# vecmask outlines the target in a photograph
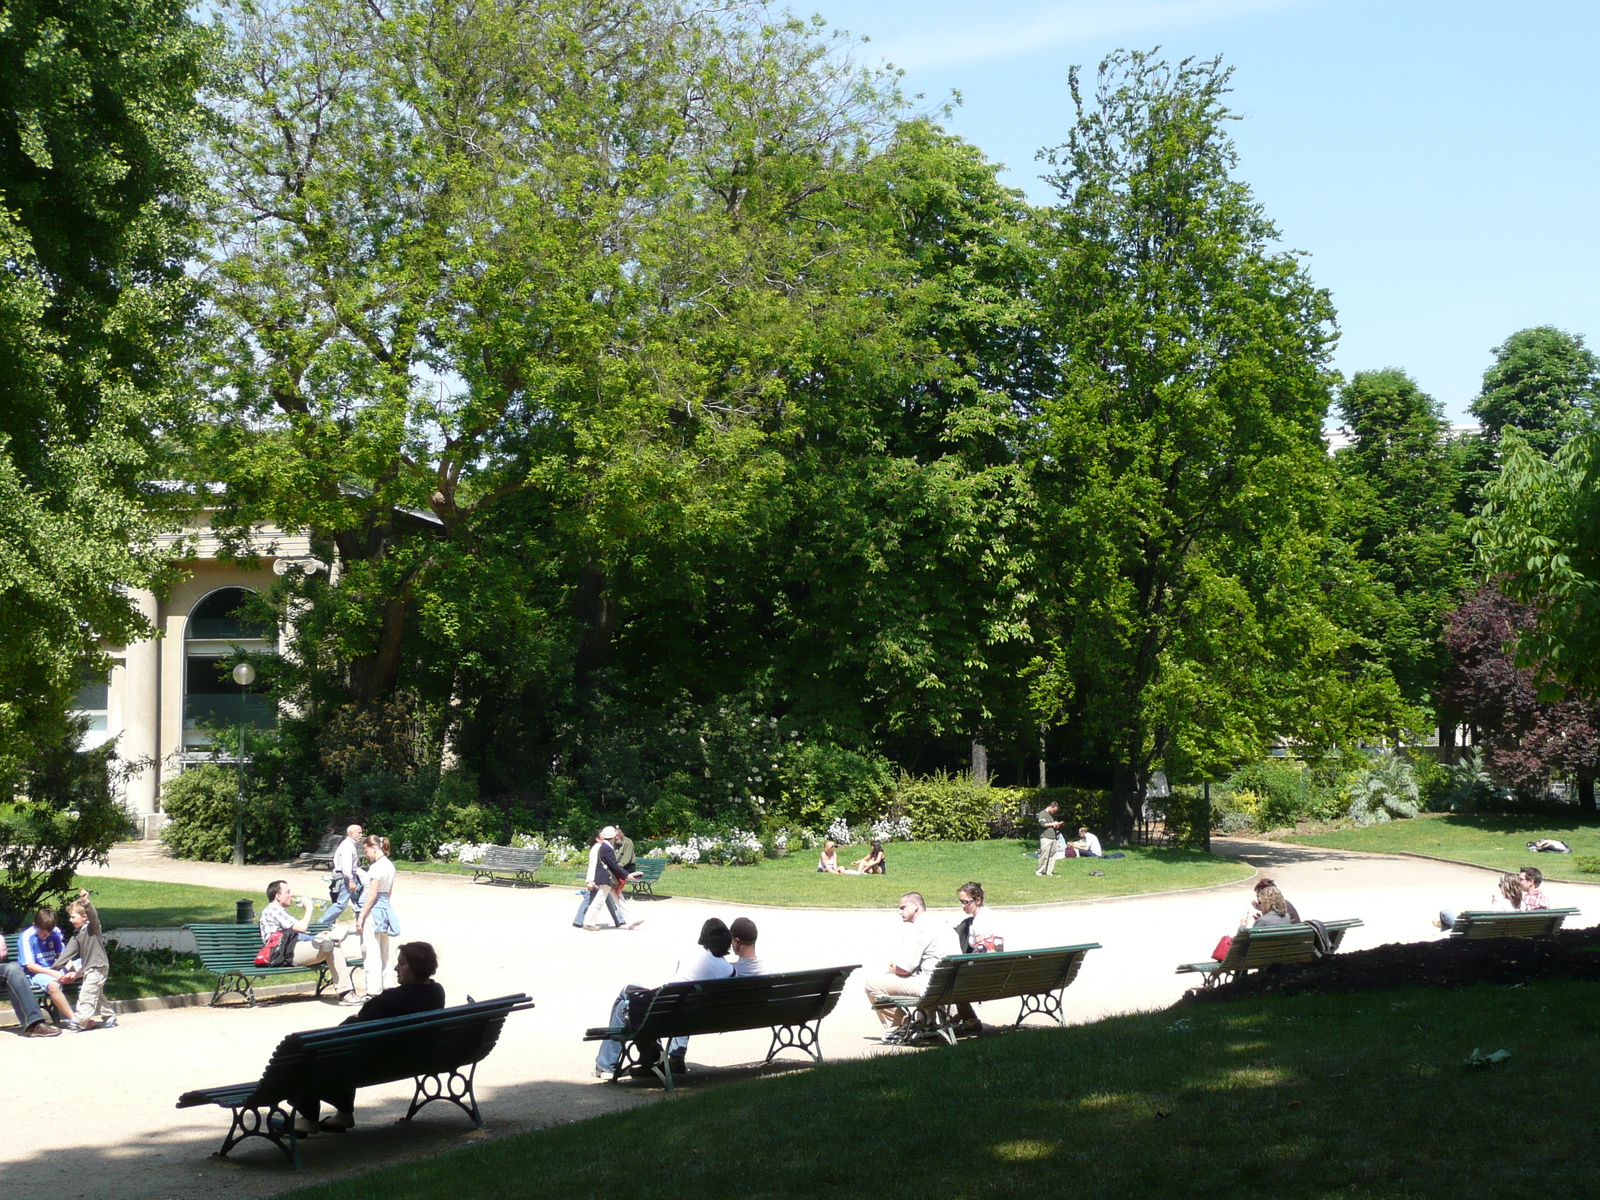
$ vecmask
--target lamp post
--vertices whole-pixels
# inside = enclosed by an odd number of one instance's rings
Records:
[[[256,678],[255,668],[247,661],[234,666],[231,674],[233,681],[241,687],[241,717],[239,731],[238,761],[234,832],[233,866],[245,866],[242,822],[243,792],[246,746],[247,697],[249,688]]]

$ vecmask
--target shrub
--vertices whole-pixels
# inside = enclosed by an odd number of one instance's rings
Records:
[[[1170,796],[1160,800],[1152,800],[1152,806],[1162,817],[1167,838],[1171,844],[1197,848],[1204,845],[1209,828],[1210,816],[1202,787],[1195,785],[1181,785],[1172,787]]]
[[[895,804],[909,821],[910,833],[919,840],[966,841],[982,839],[988,837],[988,820],[995,800],[989,785],[975,783],[969,774],[949,775],[941,771],[933,776],[919,779],[902,773],[895,785]]]
[[[988,821],[990,837],[1033,839],[1039,835],[1036,814],[1054,800],[1058,805],[1058,816],[1064,823],[1063,828],[1074,832],[1081,826],[1097,831],[1106,830],[1110,796],[1108,790],[1078,787],[1055,787],[1046,789],[1032,788],[990,789],[994,802]]]
[[[879,756],[865,755],[830,742],[794,740],[783,761],[779,810],[782,819],[820,828],[842,818],[848,823],[882,811],[897,785],[891,765]]]
[[[1225,811],[1250,812],[1257,828],[1289,826],[1302,819],[1325,820],[1338,816],[1345,805],[1346,767],[1343,758],[1335,753],[1315,764],[1285,757],[1268,757],[1240,766],[1220,786]],[[1228,801],[1229,793],[1250,792],[1256,799],[1249,805]],[[1214,789],[1215,800],[1219,789]]]
[[[1395,817],[1415,817],[1420,810],[1418,787],[1409,763],[1393,751],[1386,750],[1373,759],[1370,765],[1356,776],[1348,786],[1349,802],[1347,818],[1358,826],[1387,822]]]
[[[238,777],[234,771],[212,763],[188,770],[163,785],[161,793],[162,808],[167,818],[161,838],[173,857],[223,863],[232,861]],[[284,858],[296,853],[302,842],[302,830],[291,800],[277,791],[251,791],[247,780],[242,810],[245,860],[259,862]]]
[[[1461,755],[1457,762],[1443,768],[1444,779],[1429,798],[1431,808],[1448,812],[1468,812],[1505,807],[1511,799],[1511,792],[1497,783],[1483,764],[1475,749]]]

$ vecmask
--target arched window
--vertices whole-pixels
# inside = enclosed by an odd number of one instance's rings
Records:
[[[248,620],[241,610],[253,593],[241,587],[227,587],[209,593],[191,611],[185,631],[184,749],[200,749],[210,746],[209,728],[236,727],[242,723],[252,729],[272,729],[277,723],[276,703],[263,693],[265,684],[259,679],[247,690],[234,683],[229,672],[240,651],[262,653],[276,650],[267,626]]]

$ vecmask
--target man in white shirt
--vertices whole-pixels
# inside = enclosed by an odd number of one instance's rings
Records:
[[[332,904],[324,914],[323,919],[331,923],[336,922],[343,913],[353,902],[359,905],[361,888],[358,873],[358,861],[363,830],[359,824],[351,824],[347,828],[345,837],[336,850],[331,861],[338,892]]]
[[[741,917],[734,920],[729,927],[731,938],[731,951],[735,955],[732,965],[732,970],[735,977],[757,976],[766,974],[765,966],[756,953],[756,944],[758,933],[755,923],[749,917]],[[685,1058],[689,1038],[681,1036],[671,1039],[668,1049],[669,1065],[674,1076],[689,1071]]]
[[[584,928],[586,915],[600,888],[604,888],[607,909],[615,925],[621,927],[624,923],[613,893],[610,872],[601,866],[602,838],[598,837],[592,842],[588,857],[585,878],[585,889],[579,895],[579,904],[572,923],[574,927]],[[606,827],[614,833],[614,827]]]
[[[1079,837],[1073,844],[1080,856],[1089,857],[1104,857],[1100,840],[1085,827],[1080,827],[1078,831]]]
[[[901,1040],[901,1027],[906,1019],[906,1010],[894,1005],[877,1006],[878,1000],[891,996],[922,996],[933,970],[941,959],[961,953],[956,931],[942,922],[928,917],[925,901],[919,893],[911,892],[901,896],[899,911],[904,927],[898,948],[889,963],[889,973],[866,981],[865,990],[885,1030],[882,1041],[893,1044]]]

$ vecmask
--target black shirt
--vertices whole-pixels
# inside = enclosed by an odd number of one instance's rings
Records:
[[[370,1021],[441,1009],[445,1006],[445,991],[437,981],[428,980],[403,984],[386,990],[367,1000],[357,1013],[346,1019],[343,1024]]]

